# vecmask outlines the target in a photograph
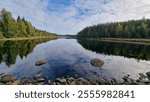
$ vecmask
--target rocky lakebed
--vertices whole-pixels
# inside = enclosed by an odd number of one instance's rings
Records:
[[[123,80],[122,82],[118,81],[115,79],[108,80],[108,79],[101,77],[93,77],[86,79],[81,77],[79,78],[67,77],[69,78],[57,78],[54,80],[50,80],[40,74],[37,74],[33,79],[29,78],[26,77],[21,79],[17,79],[16,77],[9,75],[11,74],[4,73],[0,74],[0,85],[150,85],[150,72],[147,72],[145,76],[143,73],[139,73],[140,77],[137,79],[136,80],[131,78],[130,77],[129,75],[125,76],[122,78]]]
[[[130,75],[127,75],[122,78],[124,80],[120,81],[115,79],[108,79],[104,77],[100,76],[101,77],[95,77],[85,78],[81,77],[77,78],[70,77],[64,78],[65,77],[57,78],[53,80],[48,79],[48,77],[41,75],[43,74],[38,74],[36,75],[32,78],[26,77],[19,79],[18,79],[14,76],[11,75],[7,73],[1,73],[0,76],[0,85],[150,85],[150,72],[145,73],[147,74],[139,73],[139,77],[138,79],[134,79],[130,78]],[[94,67],[99,68],[103,66],[104,63],[105,62],[99,59],[95,58],[90,61],[90,62]],[[46,63],[46,61],[42,60],[35,62],[36,67]]]

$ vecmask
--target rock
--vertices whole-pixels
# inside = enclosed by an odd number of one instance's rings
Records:
[[[149,78],[150,76],[150,72],[147,72],[146,74]]]
[[[96,80],[96,84],[97,83],[100,85],[107,85],[108,83],[104,78],[100,77]]]
[[[62,79],[58,78],[54,81],[57,82],[61,83],[59,84],[66,85],[67,84],[67,80],[63,78]]]
[[[150,79],[149,81],[145,81],[144,83],[146,84],[150,84]]]
[[[41,74],[37,74],[37,76],[36,74],[34,78],[38,78],[43,76]]]
[[[132,79],[130,79],[131,81],[131,85],[137,85],[138,84],[136,80]]]
[[[1,78],[1,82],[7,83],[5,82],[12,82],[16,80],[16,77],[12,76],[8,74],[4,74],[6,75],[2,75]]]
[[[76,85],[75,81],[73,81],[69,84],[72,85]]]
[[[12,82],[6,82],[6,85],[12,85]]]
[[[35,65],[38,66],[45,64],[47,62],[44,60],[40,60],[36,62]]]
[[[129,80],[129,77],[128,76],[124,76],[122,79],[126,82],[130,81]]]
[[[67,78],[67,82],[70,86],[71,82],[75,81],[75,79],[71,77],[69,78]]]
[[[118,81],[115,79],[113,79],[110,81],[111,85],[118,85]]]
[[[51,85],[52,81],[51,83],[51,80],[48,80],[48,84]]]
[[[46,80],[44,78],[40,77],[41,78],[36,78],[36,81],[39,82],[44,82]]]
[[[5,85],[5,84],[0,82],[0,85]]]
[[[79,85],[83,85],[85,84],[81,81],[76,81],[76,84]]]
[[[17,80],[13,82],[12,85],[18,85],[22,82],[19,80]]]
[[[143,73],[139,73],[140,76],[139,79],[145,79],[146,77]]]
[[[34,80],[35,78],[35,82],[32,83],[40,82],[44,82],[45,80],[45,79],[41,74],[37,74],[36,76],[35,74]]]
[[[44,85],[44,82],[40,82],[38,83],[36,84],[38,85]]]
[[[97,67],[102,67],[104,65],[104,61],[103,61],[99,59],[95,58],[90,61],[90,62],[92,66]]]

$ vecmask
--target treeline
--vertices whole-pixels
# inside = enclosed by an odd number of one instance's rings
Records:
[[[53,36],[56,34],[48,33],[48,32],[37,29],[34,27],[33,26],[31,23],[31,22],[28,21],[23,18],[22,19],[19,15],[16,21],[12,16],[11,12],[7,11],[5,8],[1,10],[0,15],[0,38],[9,38],[22,37],[26,37],[41,36]]]
[[[77,36],[83,38],[150,38],[150,19],[146,19],[144,18],[141,20],[132,20],[124,22],[108,23],[95,25],[93,26],[87,27],[78,33]]]

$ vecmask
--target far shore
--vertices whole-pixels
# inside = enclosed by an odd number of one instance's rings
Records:
[[[130,38],[97,38],[99,39],[91,38],[87,38],[85,39],[94,40],[100,41],[111,42],[116,42],[123,43],[136,44],[146,45],[150,45],[150,39],[144,39]]]
[[[1,38],[0,41],[8,41],[21,40],[26,40],[35,39],[46,38],[53,39],[58,37],[54,36],[36,36],[34,37],[24,37],[10,38]]]

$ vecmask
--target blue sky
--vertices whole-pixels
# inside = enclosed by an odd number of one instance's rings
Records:
[[[57,33],[60,34],[75,34],[87,26],[89,26],[101,23],[111,22],[120,21],[124,21],[134,19],[140,19],[144,17],[149,18],[150,18],[150,0],[0,0],[0,9],[5,8],[11,12],[16,19],[19,14],[21,17],[25,17],[27,20],[31,21],[33,25],[37,28],[51,32]]]

